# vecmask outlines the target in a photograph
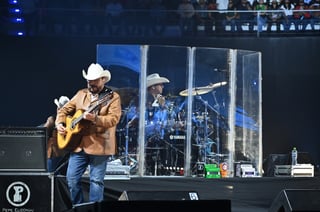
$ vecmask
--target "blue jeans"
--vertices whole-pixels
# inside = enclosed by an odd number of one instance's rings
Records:
[[[108,156],[103,156],[91,155],[87,154],[83,151],[75,153],[75,152],[70,154],[67,172],[67,181],[71,197],[72,203],[73,205],[80,204],[84,202],[84,198],[82,190],[81,180],[82,176],[86,170],[89,165],[90,184],[89,195],[89,202],[99,202],[103,201],[104,195],[104,177],[105,175]]]

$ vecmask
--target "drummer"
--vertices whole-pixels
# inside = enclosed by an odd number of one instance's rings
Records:
[[[165,83],[171,82],[165,77],[161,77],[158,73],[154,73],[147,76],[147,80],[146,85],[147,89],[146,110],[146,120],[147,126],[146,131],[146,135],[150,137],[150,134],[154,134],[160,136],[160,138],[163,138],[165,125],[168,119],[166,100],[164,96],[162,95]]]

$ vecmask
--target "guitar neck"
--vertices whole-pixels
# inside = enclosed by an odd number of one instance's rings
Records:
[[[91,106],[85,111],[90,113],[96,110],[100,105],[108,101],[112,96],[112,92],[113,91],[109,92],[96,102],[91,105]],[[83,113],[76,118],[72,121],[72,127],[75,127],[83,118]]]

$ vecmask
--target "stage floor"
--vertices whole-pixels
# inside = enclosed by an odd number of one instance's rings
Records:
[[[131,177],[128,179],[109,179],[105,180],[105,201],[117,201],[123,192],[136,192],[141,193],[149,191],[158,192],[168,192],[168,200],[170,200],[170,191],[196,191],[200,200],[231,200],[231,204],[232,212],[265,212],[269,210],[273,202],[283,190],[292,189],[302,189],[307,191],[310,190],[320,189],[320,180],[319,176],[311,177],[260,177],[240,178],[236,177],[232,178],[228,178],[210,179],[198,177],[153,177]],[[83,178],[84,187],[88,187],[89,183],[88,178]],[[60,182],[64,183],[65,179],[61,177]],[[305,203],[307,204],[309,200],[305,198]]]

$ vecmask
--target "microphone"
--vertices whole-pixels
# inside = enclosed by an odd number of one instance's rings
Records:
[[[160,106],[164,106],[165,102],[165,97],[160,94],[158,94],[157,93],[156,98]]]

